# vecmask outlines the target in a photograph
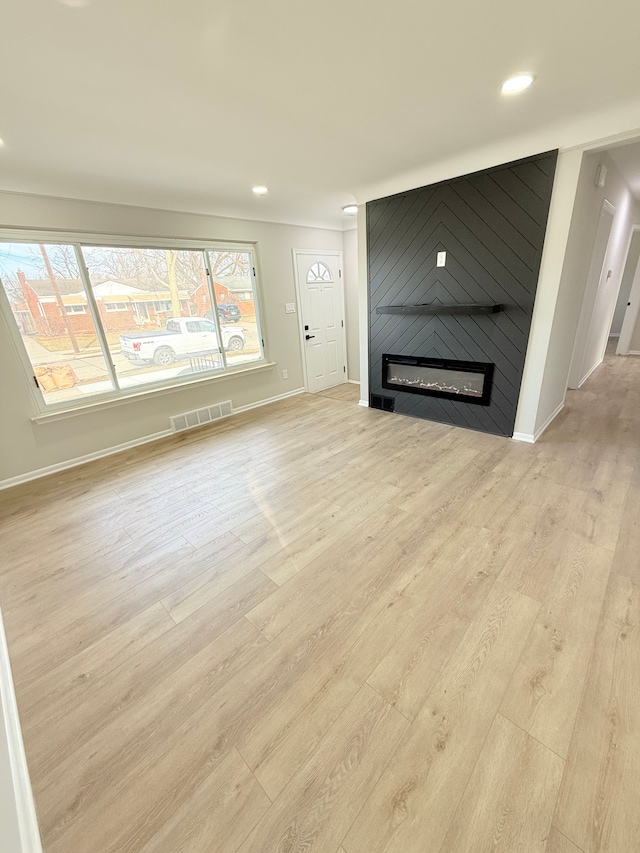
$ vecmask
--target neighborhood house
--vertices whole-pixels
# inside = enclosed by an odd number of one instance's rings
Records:
[[[21,291],[14,297],[12,307],[24,335],[59,336],[68,332],[94,334],[93,322],[82,282],[78,279],[29,279],[19,270],[17,275]],[[122,281],[108,280],[92,286],[101,321],[106,332],[134,331],[142,326],[152,329],[165,328],[167,319],[173,316],[171,294],[168,287],[162,288],[162,283],[155,280],[147,284],[137,279],[135,286]],[[218,304],[237,304],[242,316],[252,316],[255,312],[250,278],[244,276],[226,276],[223,285],[215,280],[214,285]],[[178,290],[180,317],[205,316],[212,308],[207,284],[203,283],[191,293],[184,290]]]

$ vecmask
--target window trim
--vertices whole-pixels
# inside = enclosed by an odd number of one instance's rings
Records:
[[[265,333],[264,307],[259,278],[259,259],[256,242],[204,239],[159,237],[142,235],[124,235],[77,231],[39,230],[0,226],[0,242],[61,244],[74,247],[84,285],[89,311],[94,317],[111,381],[114,386],[112,390],[93,394],[88,398],[47,403],[39,386],[35,382],[34,369],[16,323],[7,293],[0,286],[0,315],[3,319],[13,347],[23,371],[25,381],[36,411],[32,421],[39,423],[82,412],[153,394],[169,392],[195,384],[222,379],[274,366],[275,362],[270,361]],[[105,353],[102,338],[106,341],[89,276],[80,247],[86,247],[154,248],[204,252],[206,270],[209,271],[209,252],[248,252],[251,261],[250,277],[256,312],[256,323],[258,338],[261,345],[261,358],[229,368],[222,346],[224,367],[202,374],[194,374],[177,382],[171,378],[126,389],[118,389],[113,380],[115,370],[109,349]],[[217,302],[210,271],[207,276],[214,317],[221,342],[222,336],[217,315]]]
[[[194,373],[190,379],[174,384],[164,384],[160,386],[158,382],[152,387],[135,387],[121,394],[100,395],[101,399],[96,395],[88,402],[75,406],[53,409],[49,406],[47,412],[42,412],[30,418],[31,423],[44,424],[83,414],[89,414],[130,402],[138,402],[150,397],[160,396],[189,387],[203,385],[210,382],[217,382],[232,379],[238,376],[247,375],[276,367],[278,363],[265,361],[231,368],[224,372],[220,370],[210,372],[205,375]]]

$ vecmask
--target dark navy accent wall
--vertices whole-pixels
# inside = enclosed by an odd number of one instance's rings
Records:
[[[536,290],[557,157],[556,151],[445,182],[367,203],[367,228],[370,316],[370,395],[395,397],[394,411],[501,435],[512,436]],[[383,389],[381,367],[384,353],[493,363],[495,367],[491,401],[488,407]],[[499,313],[482,315],[414,315],[380,314],[375,310],[382,305],[433,303],[447,304],[497,303],[504,307]],[[446,267],[435,266],[438,251],[447,251]]]

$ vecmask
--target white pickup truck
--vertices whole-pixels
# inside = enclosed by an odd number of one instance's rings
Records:
[[[153,332],[124,334],[120,336],[121,353],[131,361],[151,362],[165,366],[177,361],[219,351],[217,331],[214,322],[205,318],[192,317],[168,319],[165,330]],[[243,350],[245,343],[245,334],[241,327],[220,325],[225,350]]]

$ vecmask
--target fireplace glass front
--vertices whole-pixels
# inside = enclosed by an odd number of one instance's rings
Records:
[[[399,390],[489,406],[493,368],[493,364],[485,363],[389,355],[383,355],[383,387],[394,390]]]

